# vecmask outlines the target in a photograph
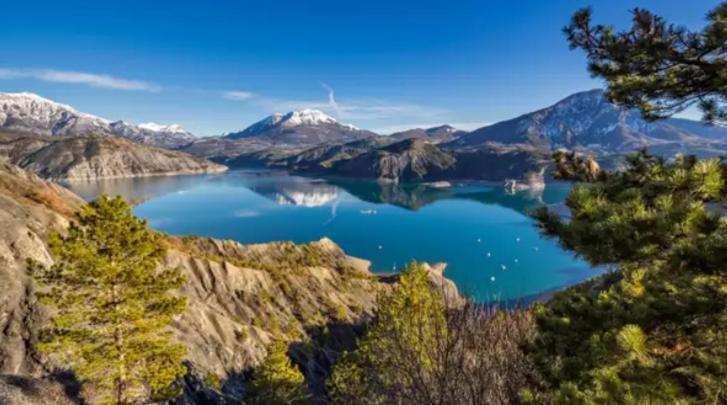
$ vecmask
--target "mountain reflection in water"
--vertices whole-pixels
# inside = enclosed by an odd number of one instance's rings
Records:
[[[89,200],[100,193],[119,194],[136,203],[135,214],[148,219],[151,227],[177,236],[194,234],[251,243],[285,240],[303,243],[329,236],[350,255],[370,260],[373,272],[389,272],[402,269],[412,260],[447,263],[446,275],[464,291],[483,301],[497,299],[527,299],[583,280],[600,272],[561,249],[555,241],[543,239],[527,212],[538,205],[562,203],[571,188],[568,184],[554,183],[537,193],[519,192],[509,195],[502,185],[476,182],[458,182],[446,188],[443,184],[386,184],[348,179],[316,179],[289,175],[279,171],[232,171],[218,175],[166,177],[112,180],[71,184],[70,188]]]

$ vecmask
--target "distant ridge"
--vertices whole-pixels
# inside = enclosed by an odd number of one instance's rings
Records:
[[[194,141],[196,137],[177,124],[163,125],[152,123],[143,124],[138,126],[122,121],[113,121],[90,114],[80,112],[70,106],[47,99],[35,94],[27,93],[0,93],[0,129],[22,132],[44,136],[117,136],[126,138],[136,142],[168,148],[175,148]]]
[[[681,119],[667,119],[662,121],[648,122],[642,119],[638,111],[622,109],[607,100],[602,90],[597,89],[573,94],[548,107],[488,126],[477,129],[443,146],[449,148],[464,148],[481,147],[491,143],[506,144],[521,144],[525,143],[548,148],[583,148],[602,153],[622,153],[636,150],[644,147],[667,151],[683,149],[687,152],[691,149],[708,148],[727,142],[727,128],[706,126],[698,122]]]

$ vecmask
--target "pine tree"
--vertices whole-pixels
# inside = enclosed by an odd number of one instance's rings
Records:
[[[607,95],[610,100],[629,108],[639,108],[646,119],[663,118],[683,110],[696,103],[703,112],[703,118],[709,122],[727,122],[727,46],[727,2],[723,2],[708,13],[708,25],[700,31],[692,32],[683,27],[672,25],[647,10],[637,8],[633,12],[633,24],[629,31],[618,32],[611,26],[591,25],[591,9],[583,9],[575,13],[570,24],[564,30],[572,48],[579,48],[585,51],[589,62],[589,69],[593,76],[604,78],[608,83]]]
[[[285,404],[296,405],[305,404],[309,397],[307,387],[302,373],[294,367],[287,355],[287,345],[281,338],[275,338],[263,363],[254,370],[254,375],[250,387],[250,392],[245,402],[256,405],[272,405]]]
[[[727,403],[727,222],[727,217],[707,207],[724,202],[726,192],[725,169],[719,160],[679,156],[670,163],[641,151],[628,159],[626,170],[605,175],[591,183],[576,185],[566,201],[572,216],[567,222],[544,208],[535,213],[545,234],[559,239],[561,244],[596,265],[607,265],[615,269],[601,277],[556,294],[548,304],[539,308],[537,318],[539,331],[533,355],[551,389],[548,395],[556,403]]]
[[[158,399],[173,394],[170,385],[187,371],[180,362],[186,352],[184,346],[170,342],[171,333],[167,328],[174,316],[182,312],[187,299],[169,293],[183,285],[185,279],[178,268],[159,269],[159,264],[165,253],[165,247],[159,235],[148,228],[146,222],[133,216],[130,207],[119,197],[100,196],[96,201],[86,205],[78,215],[78,223],[71,226],[66,236],[54,235],[49,242],[56,262],[51,268],[38,268],[35,273],[41,287],[40,301],[52,309],[52,327],[44,333],[43,341],[38,347],[41,352],[55,355],[70,366],[87,389],[100,403],[127,404],[144,402],[150,398]]]

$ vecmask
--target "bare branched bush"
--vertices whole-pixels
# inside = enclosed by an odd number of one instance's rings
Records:
[[[519,392],[534,381],[534,370],[522,347],[531,340],[535,331],[532,313],[528,310],[505,310],[479,306],[471,301],[451,298],[436,289],[431,289],[416,268],[404,273],[399,286],[381,302],[376,319],[353,352],[345,354],[336,366],[329,384],[332,399],[335,403],[356,404],[472,404],[507,404],[516,401]]]

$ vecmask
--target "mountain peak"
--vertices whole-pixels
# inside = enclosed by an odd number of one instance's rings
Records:
[[[8,93],[0,92],[0,110],[2,106],[13,105],[22,110],[28,111],[32,111],[43,114],[52,114],[60,111],[64,111],[80,117],[87,118],[108,124],[110,121],[100,117],[95,116],[91,114],[80,112],[69,105],[58,102],[41,96],[35,93],[30,92]]]
[[[325,113],[319,110],[307,108],[283,113],[275,113],[251,125],[242,131],[224,134],[225,137],[233,139],[247,138],[264,135],[268,136],[273,133],[277,133],[283,130],[291,130],[295,128],[304,131],[309,131],[315,129],[307,127],[326,126],[330,126],[339,127],[338,130],[342,127],[344,131],[359,131],[359,129],[352,125],[339,123],[336,119]]]
[[[335,119],[319,110],[313,109],[303,109],[301,110],[289,112],[282,117],[282,124],[287,127],[302,125],[316,125],[338,123]]]
[[[181,125],[177,124],[165,125],[152,122],[147,123],[143,123],[138,125],[139,128],[147,130],[154,132],[177,133],[188,133]]]

